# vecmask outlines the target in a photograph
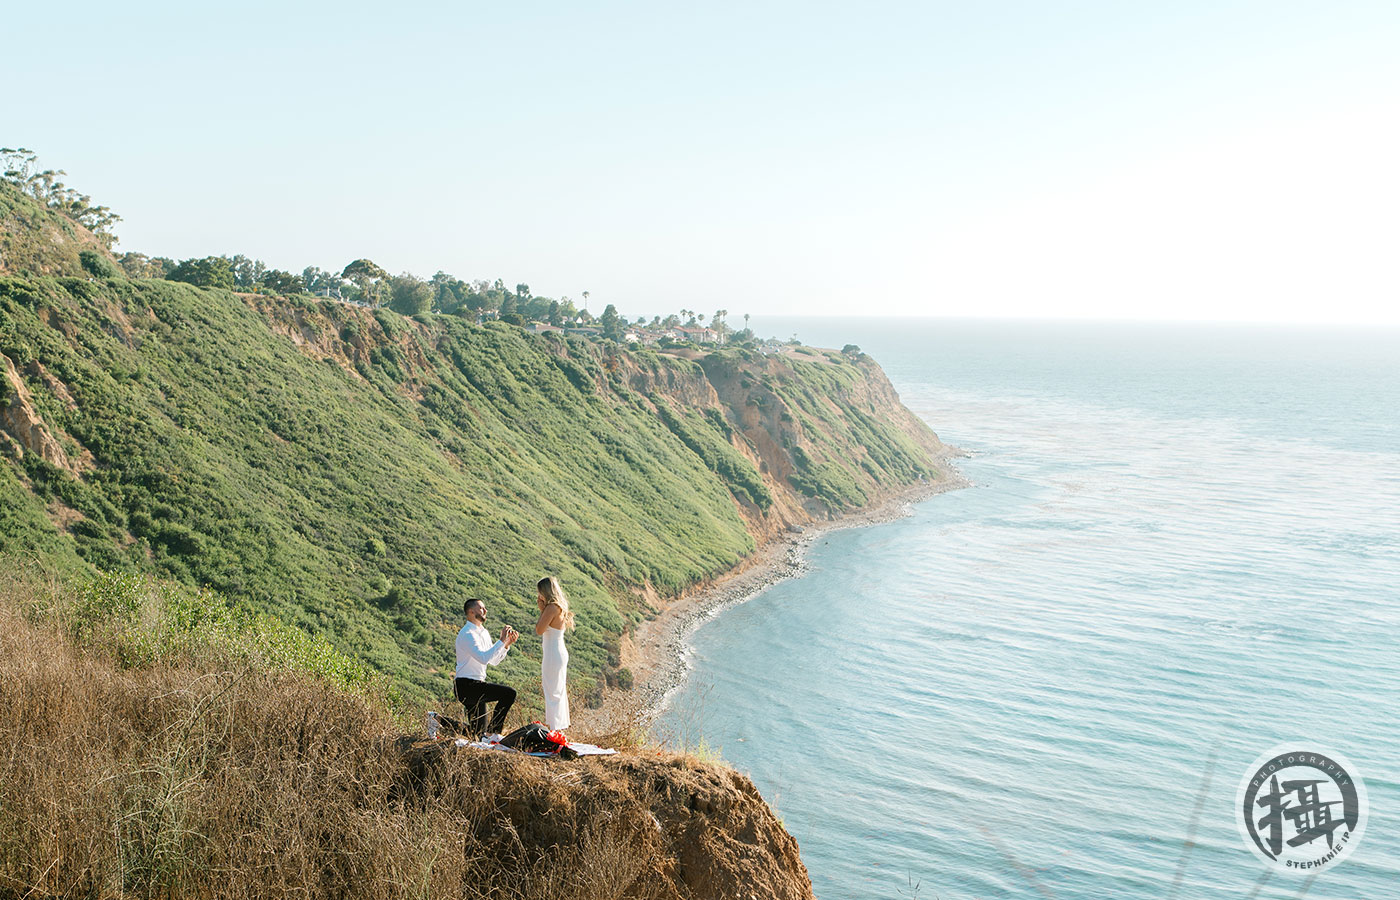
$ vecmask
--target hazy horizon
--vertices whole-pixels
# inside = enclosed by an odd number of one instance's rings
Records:
[[[10,11],[13,38],[0,72],[29,89],[10,98],[0,144],[32,148],[70,184],[121,214],[119,249],[178,258],[241,253],[282,269],[337,268],[366,255],[391,271],[527,282],[534,292],[647,315],[678,308],[772,315],[862,315],[1123,320],[1400,323],[1400,277],[1390,261],[1400,240],[1400,126],[1394,114],[1400,89],[1400,6],[1375,3],[1205,3],[1129,8],[1103,1],[1066,4],[879,4],[855,10],[790,3],[669,9],[634,3],[502,8],[411,3],[390,8],[252,3],[230,11],[153,3],[65,6],[62,22],[34,5]]]

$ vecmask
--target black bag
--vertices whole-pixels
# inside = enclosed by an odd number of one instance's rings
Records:
[[[561,750],[561,745],[549,739],[549,731],[545,726],[539,723],[532,723],[512,731],[501,739],[500,744],[517,750],[528,752],[555,752]]]

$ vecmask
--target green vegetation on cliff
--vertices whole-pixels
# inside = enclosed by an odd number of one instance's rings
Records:
[[[533,582],[544,573],[558,573],[580,614],[571,645],[574,688],[585,698],[617,675],[619,634],[649,613],[649,589],[664,597],[734,566],[763,537],[792,524],[836,513],[932,473],[937,439],[901,405],[869,358],[820,352],[766,356],[737,348],[673,355],[459,317],[372,311],[334,300],[247,294],[122,274],[97,241],[90,261],[65,242],[49,273],[0,278],[0,555],[28,555],[76,572],[143,573],[210,588],[249,610],[272,614],[388,674],[415,693],[444,694],[464,597],[492,600],[492,620],[524,626],[534,619]],[[9,246],[62,222],[18,192],[0,183]],[[539,644],[526,638],[505,665],[504,677],[524,685],[536,683]]]

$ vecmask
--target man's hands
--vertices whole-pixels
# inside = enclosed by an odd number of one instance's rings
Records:
[[[499,639],[507,649],[518,639],[519,635],[517,631],[509,626],[503,626]]]

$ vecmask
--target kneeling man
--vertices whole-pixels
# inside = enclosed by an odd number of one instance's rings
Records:
[[[487,613],[483,600],[472,598],[463,603],[467,621],[457,636],[455,645],[457,661],[454,686],[455,696],[465,706],[467,726],[473,737],[479,738],[485,733],[502,734],[507,715],[516,698],[516,691],[507,686],[486,681],[486,666],[500,664],[519,634],[508,626],[502,628],[500,639],[492,643],[490,635],[484,625]],[[496,704],[487,732],[486,706],[489,702]]]

